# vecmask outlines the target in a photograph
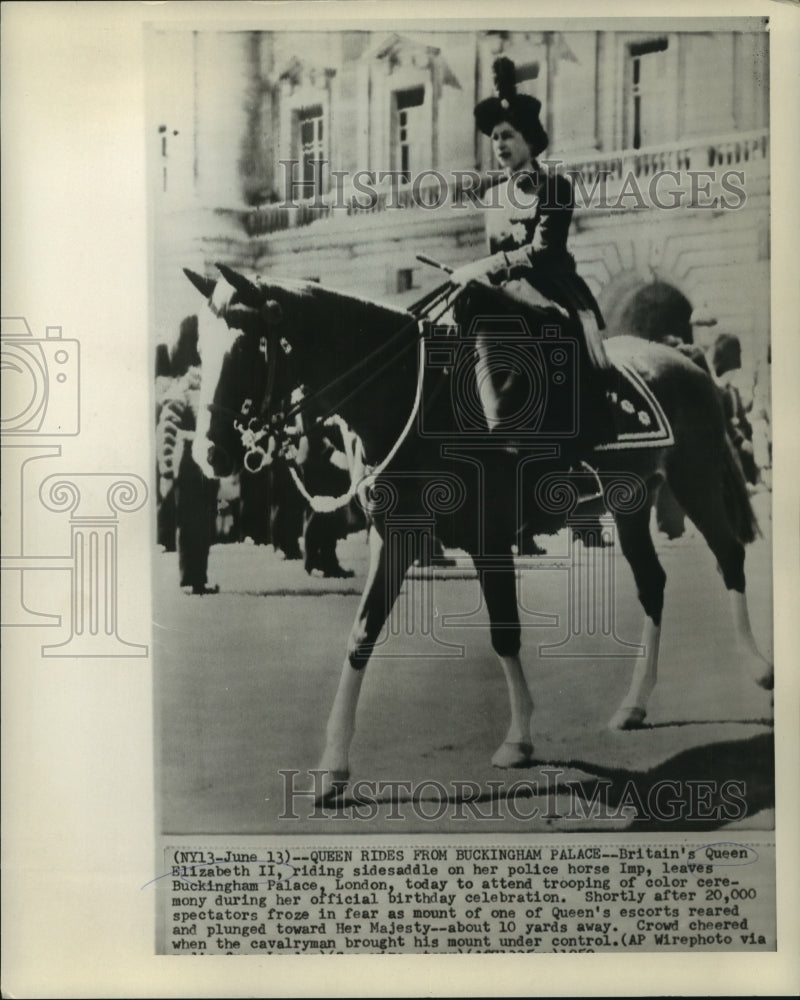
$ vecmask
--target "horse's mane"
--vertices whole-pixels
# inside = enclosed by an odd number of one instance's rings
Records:
[[[462,293],[456,306],[456,316],[473,315],[482,310],[492,315],[510,316],[521,315],[530,320],[530,327],[532,331],[537,329],[542,322],[560,318],[563,322],[567,320],[566,311],[542,296],[540,304],[516,292],[513,284],[497,286],[482,282],[472,282]]]
[[[281,280],[266,282],[269,296],[281,291],[290,299],[296,299],[302,307],[307,321],[331,329],[375,333],[380,331],[393,332],[412,319],[410,312],[357,295],[329,288],[316,282],[302,282]],[[282,296],[275,294],[279,302]]]

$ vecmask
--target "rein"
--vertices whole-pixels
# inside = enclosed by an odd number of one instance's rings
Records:
[[[327,393],[334,387],[350,377],[388,349],[397,341],[405,337],[406,333],[422,320],[426,318],[436,307],[447,300],[453,289],[452,282],[447,282],[428,293],[415,303],[408,310],[412,318],[384,343],[379,345],[349,368],[317,390],[305,396],[281,416],[284,422],[304,413],[317,398]],[[324,419],[337,411],[343,403],[348,402],[360,389],[363,385],[368,384],[389,367],[412,346],[413,342],[406,343],[380,367],[372,372],[351,392],[342,398],[324,413],[320,419]],[[441,317],[453,303],[447,302],[444,308],[433,321]]]
[[[337,497],[315,496],[309,493],[299,475],[293,462],[289,463],[289,470],[297,489],[316,513],[330,513],[343,508],[358,494],[363,495],[394,459],[407,438],[416,421],[421,404],[424,378],[424,359],[425,335],[423,331],[416,339],[419,349],[417,382],[413,404],[406,422],[393,446],[379,464],[358,479],[351,469],[351,485],[347,492]],[[283,419],[287,420],[301,414],[314,399],[362,367],[365,362],[385,350],[410,328],[412,324],[426,318],[431,322],[435,322],[455,303],[448,300],[453,286],[449,283],[427,295],[409,310],[413,316],[413,320],[406,324],[388,341],[321,389],[297,403]],[[358,385],[355,389],[339,400],[319,419],[323,420],[339,410],[341,406],[377,377],[413,346],[413,342],[406,344]],[[444,302],[444,308],[431,320],[430,314]]]
[[[311,495],[306,488],[297,471],[294,463],[289,464],[289,470],[296,487],[315,512],[320,513],[333,512],[344,507],[361,491],[366,491],[393,459],[406,439],[417,417],[421,400],[424,377],[424,338],[419,340],[420,352],[417,383],[414,402],[407,421],[397,440],[384,459],[370,472],[358,479],[351,473],[351,485],[347,492],[337,497]]]

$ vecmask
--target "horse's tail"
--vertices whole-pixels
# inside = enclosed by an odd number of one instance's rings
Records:
[[[760,531],[747,489],[743,470],[727,433],[725,433],[722,460],[722,474],[723,500],[727,514],[739,540],[744,544],[749,544],[760,536]]]

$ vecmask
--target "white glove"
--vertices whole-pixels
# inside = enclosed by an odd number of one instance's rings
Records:
[[[500,253],[470,263],[459,268],[451,274],[450,279],[453,283],[463,287],[471,281],[499,280],[503,272],[507,270],[508,264],[504,254]]]

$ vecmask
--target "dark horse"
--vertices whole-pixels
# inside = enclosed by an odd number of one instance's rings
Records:
[[[427,543],[422,526],[435,512],[435,532],[445,544],[462,547],[473,559],[489,613],[492,643],[506,678],[512,715],[506,738],[491,760],[498,767],[522,767],[532,762],[532,701],[519,658],[521,635],[512,549],[521,525],[535,534],[558,530],[589,485],[598,488],[616,522],[620,546],[631,567],[646,618],[642,642],[645,652],[634,669],[631,686],[609,725],[618,730],[641,725],[656,678],[665,578],[649,532],[651,505],[665,481],[709,544],[730,595],[737,636],[750,656],[755,681],[770,688],[773,669],[760,653],[751,632],[745,596],[744,547],[757,530],[741,472],[728,440],[715,387],[707,375],[674,349],[627,336],[605,342],[613,366],[628,365],[651,390],[671,425],[674,440],[669,445],[594,452],[585,432],[558,443],[545,434],[552,409],[559,410],[556,431],[570,415],[570,397],[551,368],[560,358],[540,346],[565,317],[546,308],[526,310],[527,337],[540,345],[509,356],[510,323],[521,308],[506,292],[475,282],[459,298],[455,339],[434,328],[422,339],[417,315],[330,291],[313,282],[254,282],[220,264],[225,281],[186,274],[234,332],[217,373],[203,366],[210,415],[204,443],[199,428],[195,443],[217,474],[225,475],[243,462],[248,425],[258,435],[266,425],[276,431],[292,411],[287,401],[294,386],[303,385],[305,419],[337,412],[362,439],[365,469],[360,494],[374,526],[370,533],[370,566],[328,723],[326,744],[319,769],[326,777],[317,791],[323,799],[342,792],[349,777],[349,753],[364,670],[413,559]],[[508,405],[521,421],[490,430],[481,408],[482,378],[523,369],[528,363],[528,389]],[[534,424],[539,431],[528,440],[523,431]],[[564,353],[569,337],[553,342]],[[518,377],[507,380],[512,387],[527,384]],[[397,525],[407,534],[398,541]],[[481,358],[490,364],[481,374]]]

